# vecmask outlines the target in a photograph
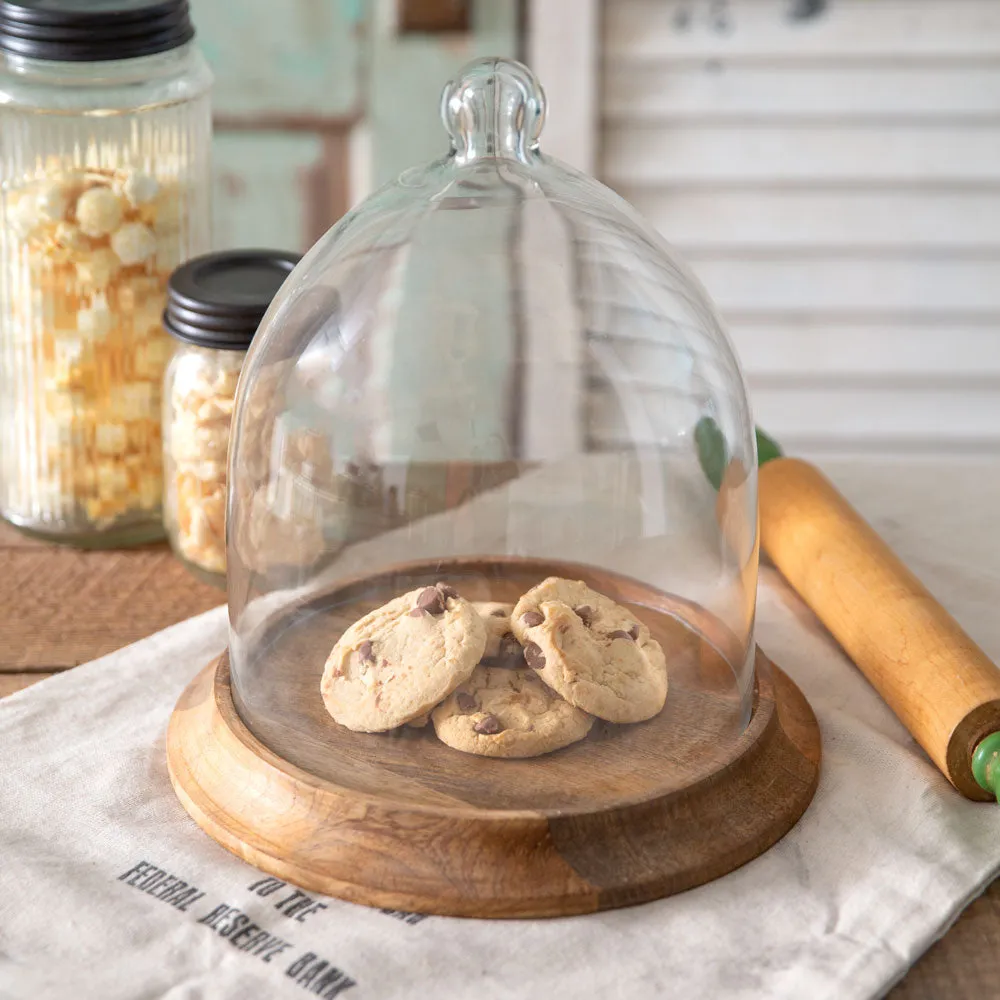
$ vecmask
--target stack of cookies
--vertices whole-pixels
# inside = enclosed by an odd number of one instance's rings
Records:
[[[363,617],[344,632],[328,657],[320,687],[326,709],[340,725],[358,732],[384,732],[402,725],[421,726],[431,720],[438,739],[458,750],[491,757],[532,757],[556,750],[586,737],[596,717],[615,723],[633,723],[649,719],[661,711],[668,691],[664,652],[647,627],[628,610],[580,581],[549,577],[523,595],[514,605],[495,602],[470,602],[445,583],[408,592]]]

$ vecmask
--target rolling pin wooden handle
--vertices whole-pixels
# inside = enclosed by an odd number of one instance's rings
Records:
[[[984,738],[1000,732],[1000,671],[817,468],[797,459],[777,458],[759,467],[760,545],[949,780],[968,798],[985,800],[1000,781],[1000,735],[988,743]],[[982,744],[974,774],[972,759]]]

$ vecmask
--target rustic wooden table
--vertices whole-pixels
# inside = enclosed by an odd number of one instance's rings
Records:
[[[26,538],[0,521],[0,697],[105,654],[222,603],[224,594],[194,579],[162,544],[130,550],[87,552],[48,545]],[[1000,995],[1000,879],[984,895],[970,905],[946,935],[925,954],[889,996],[890,1000],[983,1000]]]
[[[0,657],[0,695],[5,695],[59,672],[101,656],[173,624],[224,603],[225,594],[194,579],[172,555],[165,544],[127,550],[89,552],[49,545],[29,539],[0,521]]]

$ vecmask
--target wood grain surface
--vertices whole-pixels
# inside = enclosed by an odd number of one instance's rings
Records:
[[[0,698],[13,693],[54,675],[47,672],[31,672],[27,673],[0,673]]]
[[[408,732],[404,754],[391,736],[342,732],[337,757],[353,742],[352,766],[339,771],[336,780],[320,777],[278,756],[251,733],[235,710],[227,653],[203,671],[180,697],[167,734],[168,769],[177,794],[197,824],[218,842],[256,867],[307,889],[374,906],[469,917],[546,917],[588,913],[664,897],[719,877],[760,854],[788,831],[811,800],[818,776],[820,744],[816,719],[798,688],[758,652],[756,705],[750,725],[706,766],[694,759],[681,764],[674,747],[663,745],[667,725],[614,726],[545,757],[516,761],[475,758],[441,746],[429,769],[420,767],[422,745],[436,747],[432,733]],[[617,772],[609,786],[603,768],[615,761],[635,764],[633,777]],[[568,785],[573,790],[558,797],[555,789]]]
[[[216,840],[253,864],[301,886],[370,905],[462,916],[495,917],[559,916],[629,905],[679,892],[729,872],[764,851],[791,828],[811,800],[819,773],[820,739],[815,717],[799,691],[759,653],[753,710],[741,699],[731,662],[741,662],[744,649],[722,622],[703,608],[633,578],[589,565],[526,557],[458,557],[397,564],[276,608],[257,625],[255,648],[268,651],[230,679],[228,654],[190,685],[173,714],[167,739],[168,766],[178,795],[195,820]],[[598,724],[579,742],[537,758],[499,761],[462,753],[441,743],[429,728],[402,727],[387,733],[356,733],[334,723],[321,703],[320,678],[328,651],[347,626],[394,596],[443,580],[468,599],[511,601],[549,575],[581,580],[630,610],[662,647],[671,666],[667,705],[656,717],[635,725]]]
[[[121,646],[181,620],[187,614],[199,613],[222,602],[220,593],[193,580],[162,545],[131,552],[83,553],[46,545],[26,538],[0,521],[0,680],[4,694]],[[1000,976],[1000,880],[968,907],[951,929],[919,959],[902,982],[889,993],[889,1000],[976,1000],[995,995]],[[94,607],[90,590],[70,591],[49,607],[68,627],[59,637],[50,629],[40,634],[27,621],[34,600],[7,580],[14,571],[23,573],[27,564],[19,559],[30,551],[46,553],[46,558],[33,563],[38,573],[36,594],[52,584],[54,594],[64,574],[64,566],[82,558],[89,571],[92,566],[96,576],[110,555],[124,559],[119,565],[122,590],[132,586],[132,555],[161,555],[163,572],[151,582],[158,596],[157,602],[147,604],[144,619],[135,619],[132,606],[125,604],[120,618],[109,622],[106,634],[96,640],[86,622]],[[35,651],[35,667],[23,667],[25,647],[30,643]],[[194,604],[193,610],[177,613],[175,600]],[[47,639],[57,639],[64,653],[58,655]]]
[[[266,631],[254,644],[268,654],[249,666],[234,689],[237,707],[258,738],[283,759],[320,778],[370,795],[391,792],[400,800],[419,805],[431,796],[438,802],[452,802],[459,788],[465,802],[535,810],[613,809],[622,804],[622,789],[630,800],[647,800],[677,791],[714,774],[748,721],[750,705],[741,699],[732,668],[717,649],[733,643],[729,661],[740,662],[744,652],[725,627],[701,608],[621,575],[578,564],[539,559],[461,557],[442,562],[404,564],[339,585],[334,591],[282,609],[260,626]],[[513,602],[548,575],[581,580],[630,610],[659,642],[670,665],[670,687],[665,708],[654,718],[638,725],[615,726],[598,722],[587,739],[539,760],[506,760],[502,766],[480,757],[458,753],[432,736],[429,730],[403,727],[388,734],[357,734],[335,724],[318,695],[324,664],[334,643],[352,623],[402,593],[444,580],[468,600]],[[601,776],[582,783],[581,773]]]
[[[0,651],[0,674],[22,676],[24,686],[31,681],[23,675],[54,673],[101,656],[224,602],[225,594],[192,578],[163,544],[129,550],[87,551],[56,547],[31,540],[0,521]]]

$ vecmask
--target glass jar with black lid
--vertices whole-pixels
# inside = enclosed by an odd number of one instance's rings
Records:
[[[252,338],[273,297],[297,261],[298,255],[270,250],[236,250],[203,255],[182,265],[170,276],[164,326],[178,342],[164,378],[163,407],[164,521],[173,550],[192,571],[214,583],[222,583],[225,575],[225,514],[229,429],[239,375]]]
[[[194,43],[187,0],[0,0],[0,177],[0,514],[24,531],[89,547],[136,543],[162,536],[161,385],[171,346],[161,324],[168,276],[181,262],[210,248],[210,71]]]

